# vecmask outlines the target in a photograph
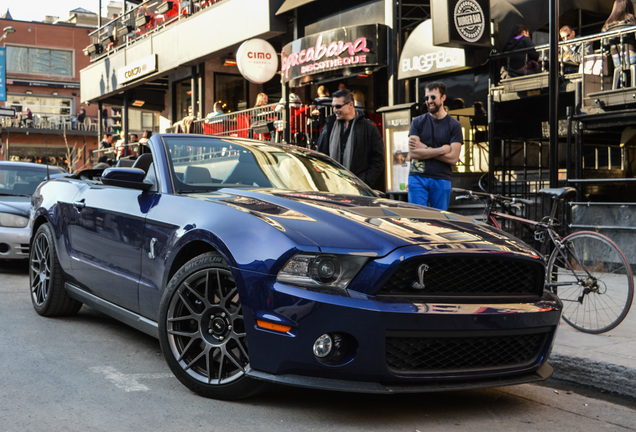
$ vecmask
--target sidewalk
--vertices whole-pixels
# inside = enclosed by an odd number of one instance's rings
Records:
[[[553,379],[567,381],[636,399],[636,304],[635,300],[625,320],[615,329],[609,332],[598,335],[584,333],[576,330],[561,320],[557,336],[549,362],[554,368]]]

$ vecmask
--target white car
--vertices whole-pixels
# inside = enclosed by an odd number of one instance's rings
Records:
[[[31,197],[37,186],[49,176],[63,174],[64,170],[58,167],[33,163],[0,161],[0,259],[23,260],[29,259],[29,251],[30,231],[28,225],[31,206]]]

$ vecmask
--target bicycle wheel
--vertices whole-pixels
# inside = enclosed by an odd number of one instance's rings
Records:
[[[598,334],[611,330],[621,323],[630,309],[633,297],[633,277],[630,265],[622,252],[612,240],[598,233],[582,231],[568,235],[562,241],[563,248],[555,248],[548,261],[547,273],[554,291],[563,303],[563,319],[569,324],[582,332]]]

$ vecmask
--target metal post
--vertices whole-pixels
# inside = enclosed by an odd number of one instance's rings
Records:
[[[549,27],[550,31],[549,72],[549,114],[550,136],[550,152],[549,173],[550,187],[554,188],[558,186],[558,109],[559,85],[559,77],[558,73],[559,69],[558,54],[559,10],[559,5],[557,0],[550,0],[550,23]]]
[[[128,155],[127,147],[128,143],[129,128],[128,121],[129,116],[128,115],[128,93],[125,91],[123,95],[122,118],[122,127],[123,135],[124,143],[123,141],[124,147],[124,156]]]
[[[101,136],[102,138],[104,132],[103,127],[104,120],[102,110],[103,112],[103,105],[102,101],[98,101],[98,113],[97,122],[98,120],[97,129],[97,138],[98,144],[100,141]]]

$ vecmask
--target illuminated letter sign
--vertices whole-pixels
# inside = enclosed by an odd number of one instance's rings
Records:
[[[328,73],[338,71],[344,76],[356,73],[354,68],[361,68],[374,67],[386,64],[387,27],[379,24],[374,24],[335,29],[305,37],[294,41],[284,47],[281,56],[281,72],[285,82],[292,81],[292,85],[298,84],[302,77],[313,76],[319,79]]]

